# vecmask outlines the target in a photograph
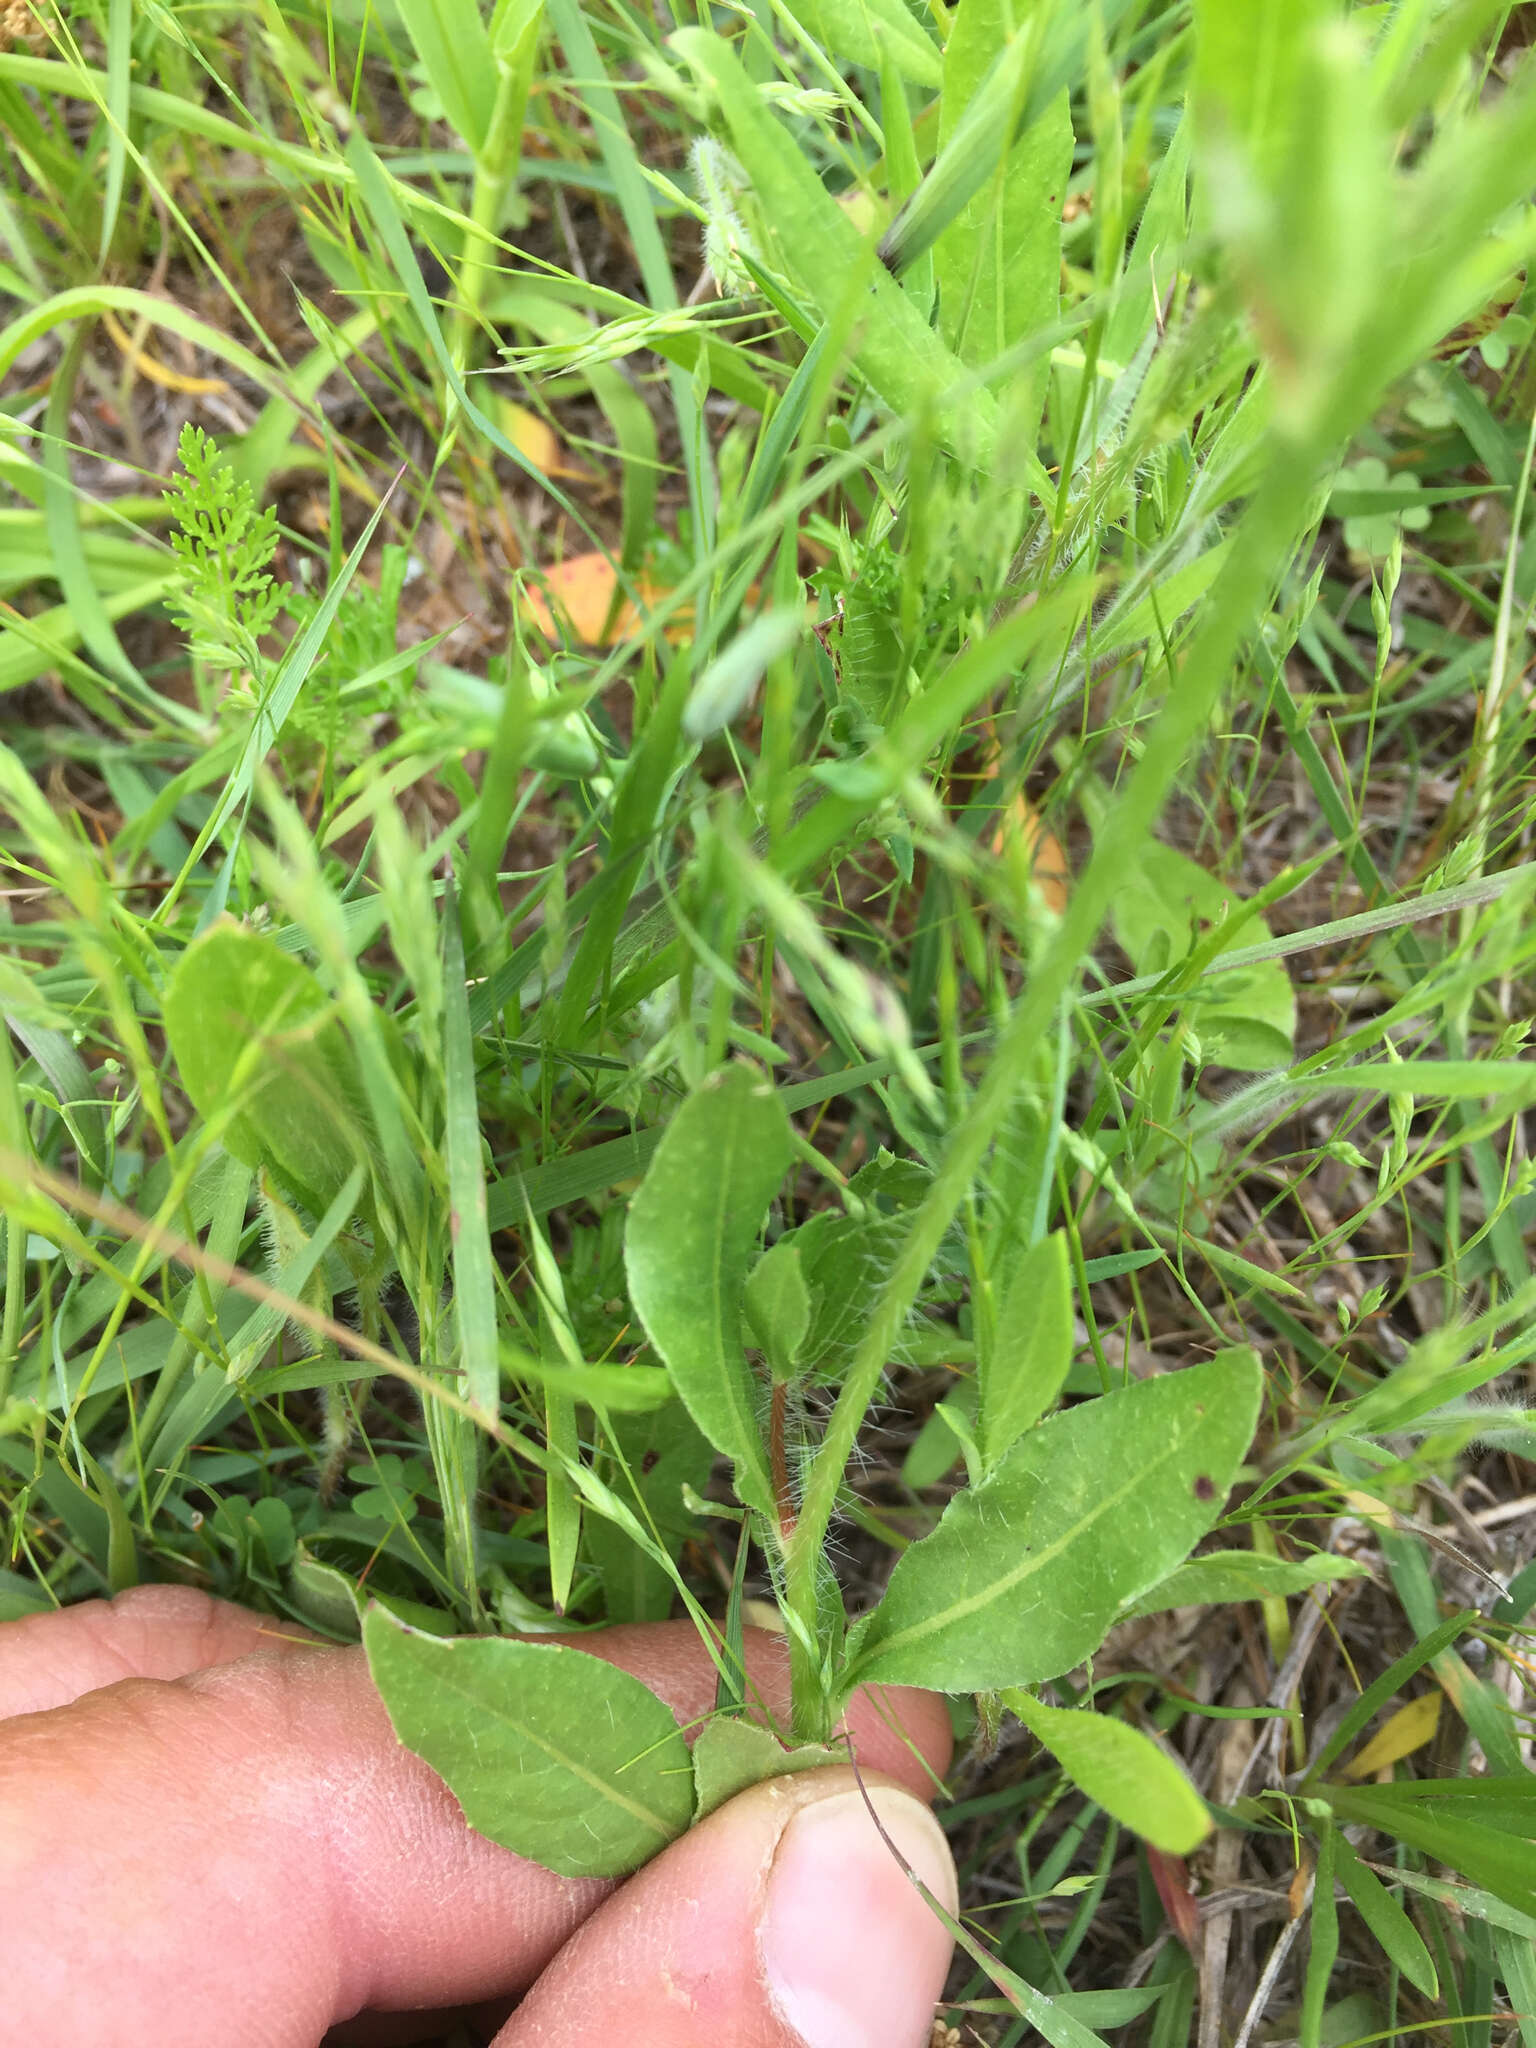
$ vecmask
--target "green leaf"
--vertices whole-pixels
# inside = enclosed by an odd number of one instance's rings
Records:
[[[1531,1845],[1536,1836],[1536,1775],[1524,1780],[1505,1778],[1354,1787],[1318,1786],[1314,1796],[1325,1797],[1339,1819],[1375,1827],[1455,1870],[1522,1913],[1536,1915],[1536,1858]]]
[[[978,1355],[979,1400],[977,1438],[986,1469],[991,1471],[1015,1441],[1051,1407],[1064,1385],[1072,1358],[1074,1337],[1072,1281],[1065,1233],[1058,1230],[1028,1249],[1018,1261],[1003,1296],[991,1342]]]
[[[707,1723],[693,1746],[693,1759],[696,1793],[695,1819],[701,1820],[739,1792],[767,1779],[846,1762],[846,1753],[815,1743],[787,1750],[770,1731],[740,1718],[721,1716]]]
[[[1310,1926],[1311,1946],[1304,1983],[1299,2025],[1300,2048],[1320,2048],[1325,2002],[1338,1952],[1338,1930],[1335,1891],[1335,1855],[1340,1836],[1337,1828],[1325,1824],[1318,1847]]]
[[[495,1264],[490,1242],[472,1033],[470,1028],[460,916],[456,895],[451,889],[444,904],[443,951],[444,1130],[450,1209],[454,1305],[463,1388],[468,1398],[488,1414],[495,1414],[499,1398]]]
[[[451,0],[396,0],[399,12],[430,85],[448,121],[477,157],[484,151],[490,129],[496,93],[497,67],[490,38],[478,5],[451,4]]]
[[[1536,1954],[1536,1918],[1519,1912],[1489,1892],[1407,1869],[1396,1872],[1396,1880],[1409,1890],[1449,1907],[1455,1912],[1511,1932],[1530,1944]]]
[[[1223,969],[1219,953],[1197,985],[1181,998],[1206,1058],[1241,1071],[1261,1071],[1291,1062],[1295,1027],[1295,999],[1288,973],[1277,960]],[[1185,957],[1197,942],[1199,922],[1226,919],[1237,903],[1225,886],[1177,849],[1151,844],[1113,898],[1112,917],[1117,936],[1140,972],[1159,972]],[[1233,918],[1234,940],[1250,927]]]
[[[227,1150],[248,1167],[266,1167],[318,1217],[326,1212],[358,1162],[370,1163],[361,1085],[331,1002],[315,976],[267,936],[232,922],[221,922],[185,950],[170,979],[163,1010],[167,1038],[184,1086],[201,1116],[216,1127]]]
[[[81,1478],[70,1463],[61,1460],[57,1470],[102,1510],[106,1520],[107,1542],[106,1576],[109,1589],[115,1594],[139,1583],[139,1569],[133,1525],[116,1482],[89,1453],[79,1446],[78,1453],[87,1477]]]
[[[1068,1670],[1097,1647],[1122,1605],[1161,1581],[1214,1522],[1253,1434],[1263,1384],[1257,1356],[1244,1346],[1183,1371],[1142,1382],[1050,1418],[1023,1438],[990,1477],[954,1498],[935,1531],[902,1554],[881,1604],[857,1631],[846,1683],[911,1683],[946,1690],[992,1689],[1042,1681]]]
[[[1320,1554],[1294,1561],[1236,1551],[1226,1551],[1191,1559],[1122,1611],[1127,1619],[1187,1606],[1203,1607],[1226,1602],[1257,1601],[1303,1593],[1315,1585],[1329,1584],[1366,1574],[1366,1567],[1355,1560]]]
[[[878,71],[887,53],[902,77],[927,89],[939,86],[943,70],[939,53],[900,0],[791,0],[790,10],[824,50],[837,52],[840,59]]]
[[[962,361],[984,368],[1025,338],[1051,328],[1060,311],[1061,213],[1072,163],[1073,135],[1068,96],[1062,92],[1014,144],[997,155],[984,182],[933,244],[941,330]],[[939,145],[947,148],[1006,42],[1014,11],[997,0],[970,0],[955,16],[944,50]],[[1043,393],[1043,362],[1029,373]]]
[[[1110,1716],[1086,1710],[1049,1708],[1026,1692],[1009,1688],[1002,1701],[1058,1760],[1067,1774],[1086,1795],[1112,1816],[1170,1855],[1186,1855],[1210,1832],[1212,1824],[1207,1808],[1180,1766],[1140,1731]]]
[[[675,1399],[648,1414],[632,1418],[608,1410],[606,1436],[612,1453],[601,1461],[600,1471],[616,1495],[633,1508],[660,1546],[661,1558],[633,1539],[626,1529],[601,1514],[587,1514],[584,1525],[585,1552],[602,1579],[606,1616],[612,1622],[664,1620],[671,1614],[677,1581],[662,1560],[676,1559],[698,1525],[683,1503],[685,1487],[700,1495],[707,1485],[715,1455],[681,1402]]]
[[[1011,142],[1023,136],[1069,90],[1082,84],[1088,36],[1107,36],[1130,0],[1101,0],[1094,11],[1071,5],[1031,10],[1031,19],[1013,31],[975,87],[960,122],[882,244],[882,254],[895,275],[899,275],[922,256],[997,171]]]
[[[444,1779],[476,1831],[565,1877],[612,1877],[632,1871],[686,1828],[693,1812],[693,1780],[687,1748],[669,1707],[630,1673],[576,1648],[488,1637],[440,1639],[404,1626],[375,1606],[364,1619],[363,1638],[373,1676],[398,1737]]]
[[[1395,1966],[1427,1999],[1438,1999],[1438,1977],[1430,1954],[1403,1907],[1355,1853],[1341,1833],[1335,1844],[1336,1874],[1380,1946]]]
[[[747,707],[769,667],[792,649],[805,629],[800,612],[772,608],[757,615],[739,631],[705,669],[690,692],[683,719],[683,729],[690,741],[701,742],[729,726]]]
[[[670,1376],[664,1368],[629,1364],[568,1363],[536,1357],[510,1346],[503,1346],[502,1357],[509,1371],[519,1378],[532,1381],[570,1401],[620,1413],[643,1414],[658,1408],[671,1399],[673,1392]]]
[[[1508,1929],[1497,1929],[1493,1938],[1495,1951],[1511,2006],[1518,2019],[1525,2048],[1536,2048],[1536,1949],[1529,1940],[1519,1940]]]
[[[772,263],[796,283],[829,326],[838,327],[857,300],[859,327],[852,354],[862,376],[892,411],[903,416],[923,411],[963,378],[964,370],[878,258],[872,245],[839,206],[790,132],[773,115],[724,38],[690,26],[674,33],[670,44],[717,97],[734,150],[748,176],[770,238]],[[944,408],[940,431],[985,459],[995,431],[996,407],[989,393],[971,392],[964,405]]]
[[[819,1379],[837,1380],[852,1358],[909,1228],[909,1216],[871,1213],[859,1219],[827,1210],[812,1217],[793,1233],[808,1283],[812,1305],[810,1326],[801,1347],[801,1356]],[[890,1362],[906,1362],[908,1343],[904,1332],[894,1342]]]
[[[776,1379],[789,1379],[799,1359],[811,1319],[811,1299],[799,1250],[792,1237],[786,1237],[766,1251],[748,1277],[745,1290],[746,1315],[754,1336],[767,1356]]]
[[[688,1410],[709,1440],[735,1462],[738,1497],[771,1516],[774,1511],[773,1493],[758,1423],[758,1396],[741,1338],[745,1275],[764,1214],[793,1158],[789,1125],[771,1085],[752,1069],[736,1065],[709,1079],[679,1110],[664,1134],[643,1184],[631,1200],[625,1236],[625,1262],[632,1301]]]

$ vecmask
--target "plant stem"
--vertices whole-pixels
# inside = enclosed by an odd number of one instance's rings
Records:
[[[472,367],[468,358],[488,277],[494,268],[497,224],[507,193],[519,176],[521,135],[531,83],[533,61],[537,45],[537,15],[510,58],[501,64],[492,116],[483,151],[476,161],[469,214],[472,230],[466,235],[459,296],[448,341],[453,361],[461,373]]]
[[[785,1595],[796,1621],[815,1638],[817,1564],[857,1433],[939,1246],[1035,1054],[1094,939],[1118,884],[1129,873],[1181,767],[1209,721],[1249,623],[1258,617],[1278,564],[1283,567],[1306,518],[1315,467],[1313,442],[1288,441],[1276,434],[1273,459],[1246,516],[1175,685],[1145,739],[1141,758],[1105,824],[1055,935],[1026,986],[965,1115],[961,1119],[872,1314],[809,1470],[798,1522],[785,1547]],[[795,1668],[794,1720],[797,1739],[810,1739],[829,1714],[816,1675]]]
[[[25,1296],[27,1226],[15,1208],[9,1216],[0,1220],[6,1251],[5,1292],[0,1334],[0,1405],[8,1398],[19,1353]],[[30,1153],[29,1135],[17,1083],[9,1026],[0,1021],[0,1128],[11,1150],[25,1157]]]

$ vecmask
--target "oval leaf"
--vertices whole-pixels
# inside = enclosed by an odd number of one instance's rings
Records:
[[[1214,1522],[1254,1431],[1263,1381],[1257,1356],[1244,1347],[1178,1373],[1145,1381],[1050,1418],[1024,1437],[990,1477],[954,1498],[935,1531],[903,1553],[881,1603],[859,1631],[847,1682],[911,1683],[943,1690],[983,1690],[1039,1682],[1070,1669],[1096,1648],[1123,1604],[1162,1580]]]
[[[700,1820],[738,1793],[769,1778],[847,1763],[847,1752],[815,1743],[787,1750],[770,1730],[739,1718],[721,1716],[707,1723],[694,1744],[692,1756],[696,1790],[696,1819]]]
[[[285,1188],[319,1216],[331,1205],[357,1164],[368,1159],[361,1083],[329,998],[313,973],[266,935],[230,921],[219,923],[186,949],[169,980],[162,1013],[170,1049],[188,1095],[205,1121],[221,1120],[223,1145],[243,1164],[271,1169]],[[224,1114],[237,1095],[241,1106],[233,1118]]]
[[[404,1626],[375,1605],[364,1620],[363,1637],[371,1671],[397,1735],[445,1781],[476,1831],[559,1874],[574,1877],[614,1877],[632,1871],[687,1828],[693,1813],[693,1781],[689,1753],[669,1707],[628,1672],[576,1648],[495,1638],[438,1638]]]
[[[762,1256],[746,1280],[745,1307],[751,1332],[768,1359],[776,1380],[791,1379],[810,1325],[812,1305],[799,1248],[792,1235],[782,1238]]]
[[[1002,1701],[1056,1758],[1072,1781],[1107,1813],[1168,1854],[1187,1855],[1211,1830],[1212,1823],[1204,1802],[1179,1765],[1144,1734],[1120,1720],[1091,1711],[1051,1708],[1018,1690],[1008,1690]]]
[[[758,1421],[758,1394],[742,1344],[743,1289],[762,1219],[793,1157],[788,1121],[773,1089],[754,1069],[736,1065],[708,1081],[680,1107],[663,1137],[643,1183],[631,1201],[625,1233],[625,1262],[632,1301],[685,1404],[706,1437],[735,1462],[737,1494],[744,1502],[772,1516],[773,1496]]]

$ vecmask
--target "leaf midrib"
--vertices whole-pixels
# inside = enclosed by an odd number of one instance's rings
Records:
[[[1142,1487],[1150,1470],[1155,1471],[1184,1448],[1192,1431],[1177,1432],[1164,1452],[1150,1468],[1142,1467],[1114,1492],[1102,1498],[1093,1508],[1045,1548],[1029,1552],[1018,1564],[978,1592],[875,1643],[855,1661],[854,1673],[899,1649],[921,1641],[996,1602],[1053,1561],[1105,1515]]]
[[[641,1802],[622,1793],[609,1780],[563,1750],[541,1731],[501,1708],[488,1707],[483,1695],[470,1689],[449,1666],[441,1672],[433,1674],[437,1681],[471,1706],[485,1712],[540,1750],[553,1761],[666,1842],[674,1838],[676,1829]]]

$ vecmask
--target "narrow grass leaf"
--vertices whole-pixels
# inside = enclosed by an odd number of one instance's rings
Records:
[[[1521,1913],[1488,1891],[1407,1868],[1392,1871],[1393,1881],[1423,1897],[1449,1907],[1456,1913],[1485,1922],[1489,1926],[1505,1929],[1532,1946],[1532,1952],[1536,1954],[1536,1916]]]
[[[444,1137],[450,1207],[454,1307],[465,1393],[474,1404],[494,1416],[499,1406],[495,1269],[490,1243],[473,1045],[470,1028],[463,943],[456,896],[450,888],[443,900]]]
[[[539,1359],[516,1347],[503,1346],[502,1355],[508,1371],[517,1378],[535,1383],[570,1404],[580,1403],[619,1414],[644,1414],[652,1412],[673,1398],[674,1390],[667,1370],[653,1366],[576,1363]]]
[[[1304,1981],[1299,2026],[1300,2048],[1320,2048],[1327,1996],[1338,1951],[1338,1923],[1335,1896],[1335,1858],[1338,1830],[1325,1820],[1317,1852],[1311,1915],[1311,1947]]]
[[[1430,1954],[1405,1910],[1340,1835],[1335,1844],[1336,1875],[1389,1960],[1427,1999],[1434,2000],[1439,1996],[1438,1977]]]
[[[101,227],[98,248],[98,262],[105,266],[116,230],[123,193],[126,168],[134,18],[133,0],[109,0],[107,31],[107,58],[106,91],[103,108],[106,131],[106,175],[102,197]]]
[[[1527,1782],[1507,1779],[1317,1788],[1340,1820],[1375,1827],[1457,1871],[1524,1914],[1536,1914],[1536,1776]],[[1446,1793],[1444,1801],[1418,1795]],[[1488,1818],[1474,1817],[1487,1808]]]
[[[1494,1950],[1504,1979],[1510,2005],[1517,2022],[1525,2048],[1536,2048],[1536,1947],[1529,1938],[1522,1940],[1508,1929],[1497,1928],[1493,1937]]]

